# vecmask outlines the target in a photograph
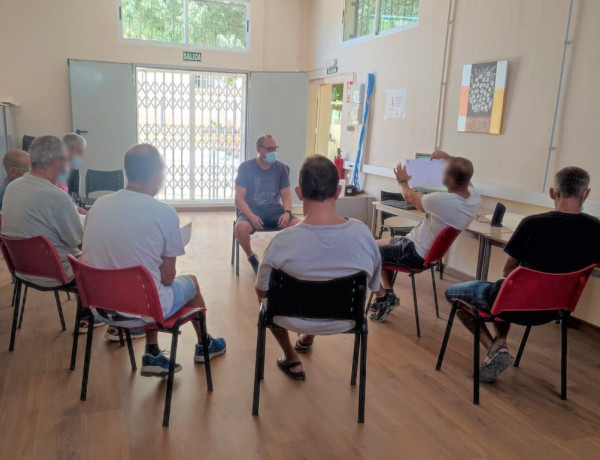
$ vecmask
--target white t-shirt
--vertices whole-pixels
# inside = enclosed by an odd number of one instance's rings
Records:
[[[454,193],[437,192],[425,195],[422,199],[422,204],[426,214],[426,218],[412,229],[407,238],[414,242],[417,253],[423,258],[425,258],[435,239],[445,227],[451,226],[461,231],[472,222],[476,215],[481,199],[480,195],[473,188],[469,188],[470,196],[466,199]]]
[[[268,290],[270,276],[273,269],[279,269],[296,278],[311,281],[324,281],[352,275],[363,270],[368,274],[370,288],[377,291],[380,287],[381,256],[378,247],[367,226],[358,220],[350,219],[344,223],[336,225],[318,226],[301,223],[280,232],[273,238],[264,255],[258,272],[257,281],[258,288],[264,291]],[[308,334],[333,334],[347,331],[354,326],[354,321],[338,320],[334,321],[326,320],[304,319],[275,316],[274,322],[285,329]]]
[[[163,312],[167,314],[171,309],[173,302],[172,290],[161,283],[160,267],[162,263],[162,257],[176,257],[185,254],[177,212],[169,205],[162,203],[149,195],[127,190],[120,191],[100,197],[91,209],[87,217],[84,232],[82,262],[101,269],[123,268],[140,265],[148,269],[156,284]]]

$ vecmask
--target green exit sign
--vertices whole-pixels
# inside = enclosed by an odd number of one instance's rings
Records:
[[[326,72],[328,75],[337,73],[338,71],[338,67],[336,66],[331,66],[333,67],[328,67]]]
[[[183,51],[183,59],[184,61],[188,61],[201,62],[202,60],[202,53],[200,52],[195,52]]]

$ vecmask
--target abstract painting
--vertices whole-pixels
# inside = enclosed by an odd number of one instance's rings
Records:
[[[458,124],[457,128],[459,132],[500,134],[502,129],[502,122],[504,107],[507,67],[507,60],[467,65],[463,67],[462,80],[460,94]]]

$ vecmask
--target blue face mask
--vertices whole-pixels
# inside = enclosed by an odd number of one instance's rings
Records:
[[[57,178],[57,183],[66,183],[69,178],[70,174],[70,170],[66,170],[66,171],[61,172]]]
[[[269,163],[273,163],[276,161],[277,157],[277,153],[275,152],[268,152],[265,157],[265,162]]]
[[[73,168],[77,169],[81,167],[83,162],[82,157],[78,156],[73,156],[73,157],[71,161]]]

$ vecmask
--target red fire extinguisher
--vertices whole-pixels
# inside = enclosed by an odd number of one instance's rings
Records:
[[[343,171],[344,161],[341,155],[341,149],[338,148],[336,156],[333,161],[338,170],[340,180],[341,179],[345,178],[344,177]]]

